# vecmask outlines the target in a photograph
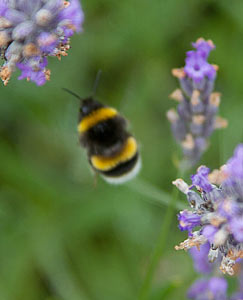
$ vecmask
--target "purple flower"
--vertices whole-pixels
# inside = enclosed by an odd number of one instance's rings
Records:
[[[198,280],[194,283],[193,284],[188,291],[188,297],[191,299],[196,299],[197,296],[203,293],[207,290],[208,285],[208,281],[205,279],[200,279]]]
[[[211,51],[211,50],[215,49],[215,46],[211,40],[207,41],[206,42],[203,38],[199,38],[195,43],[192,43],[192,45],[200,54],[200,55],[206,59]]]
[[[188,192],[185,193],[192,209],[191,214],[187,211],[186,216],[183,211],[179,219],[180,227],[184,230],[188,228],[190,231],[190,237],[175,248],[187,250],[195,246],[200,247],[208,242],[210,246],[208,257],[211,263],[217,258],[220,263],[220,270],[224,273],[231,275],[235,273],[234,266],[243,255],[243,178],[241,177],[242,149],[242,144],[235,149],[234,155],[229,161],[227,165],[209,174],[209,169],[204,166],[199,169],[197,174],[192,177],[193,184],[201,188],[193,196]],[[197,230],[194,230],[192,224],[187,221],[191,215],[196,215],[200,216],[200,223]],[[177,184],[178,188],[183,187],[187,187],[187,184],[180,178],[180,185]],[[177,179],[174,183],[178,183]]]
[[[63,20],[67,20],[67,25],[70,25],[68,26],[63,26],[72,29],[76,31],[81,31],[81,27],[84,17],[83,11],[80,8],[80,4],[79,0],[72,0],[69,6],[65,9],[61,11],[58,18],[59,18],[60,22],[63,22]]]
[[[232,220],[232,216],[233,218],[238,215],[237,214],[240,209],[239,204],[237,202],[233,201],[229,200],[231,199],[226,198],[225,200],[221,201],[220,202],[218,206],[218,211],[219,215],[223,217],[224,218],[228,219],[229,221]]]
[[[17,66],[22,72],[20,79],[26,78],[34,82],[38,85],[44,84],[50,75],[50,71],[46,69],[47,63],[44,59],[48,56],[55,56],[59,58],[67,55],[66,51],[70,48],[69,43],[69,38],[77,31],[81,31],[84,17],[79,0],[73,0],[68,1],[60,0],[25,0],[5,1],[1,0],[0,7],[0,14],[1,18],[0,27],[0,49],[5,59],[5,63],[0,70],[0,76],[6,86],[11,76]],[[45,67],[42,66],[45,61]],[[37,56],[41,59],[36,59]]]
[[[185,68],[173,69],[172,74],[179,79],[180,89],[176,90],[169,96],[178,103],[177,110],[172,108],[167,113],[167,117],[171,124],[171,129],[176,140],[181,146],[183,153],[183,159],[181,163],[181,168],[188,169],[195,165],[208,147],[208,139],[215,129],[223,128],[227,127],[227,120],[217,116],[218,110],[220,103],[220,93],[213,92],[217,69],[217,65],[212,65],[207,61],[210,51],[215,48],[212,41],[206,41],[201,38],[196,41],[192,46],[197,50],[188,51],[186,57],[185,63]]]
[[[236,178],[243,179],[243,144],[239,144],[235,150],[234,152],[234,156],[227,162],[226,171],[229,175],[231,178],[236,179]]]
[[[235,239],[239,242],[243,243],[243,216],[238,217],[232,218],[232,220],[230,222],[230,229]]]
[[[188,77],[192,78],[196,83],[198,83],[203,80],[205,76],[212,80],[214,79],[216,75],[216,71],[213,66],[208,63],[202,55],[200,51],[190,51],[187,53],[187,57],[185,61],[186,63],[184,70]]]
[[[189,238],[175,247],[177,250],[182,249],[189,250],[194,260],[194,266],[198,272],[206,273],[210,271],[210,267],[207,262],[214,263],[215,272],[219,272],[218,268],[224,273],[234,275],[235,271],[241,269],[241,273],[239,278],[239,290],[231,298],[231,300],[240,300],[243,295],[243,259],[243,178],[242,173],[243,151],[243,144],[240,144],[235,150],[232,158],[228,160],[227,164],[220,168],[220,170],[215,170],[209,175],[209,168],[203,167],[199,168],[198,173],[192,177],[193,184],[201,187],[191,199],[189,191],[189,187],[182,179],[174,181],[178,188],[183,187],[182,191],[187,197],[192,209],[191,214],[196,214],[200,216],[200,223],[197,230],[193,230],[193,226],[188,228],[191,230]],[[227,282],[222,278],[214,277],[210,279],[204,279],[196,282],[189,291],[188,295],[191,299],[200,300],[212,299],[219,300],[226,300]],[[208,185],[212,186],[209,193]],[[196,252],[199,247],[201,252]],[[186,216],[190,214],[188,211]],[[238,268],[234,267],[237,264]]]
[[[208,288],[210,292],[214,295],[215,299],[217,299],[221,300],[226,299],[227,285],[227,281],[223,278],[218,277],[214,277],[210,279],[209,282]]]
[[[190,234],[193,228],[199,225],[200,225],[200,216],[189,211],[185,210],[181,212],[180,212],[178,216],[179,223],[179,227],[181,231],[183,231],[188,230],[189,234]]]
[[[44,71],[47,64],[47,60],[46,58],[34,57],[30,62],[30,60],[26,63],[17,63],[17,66],[22,72],[21,76],[18,79],[20,80],[26,78],[34,82],[39,86],[45,84],[47,77],[46,79],[46,75]]]
[[[197,272],[205,274],[210,273],[212,269],[212,265],[209,263],[208,259],[208,255],[210,248],[210,244],[208,243],[204,243],[206,244],[201,245],[199,250],[197,247],[194,247],[190,249],[190,253],[193,259],[194,263],[194,267]]]
[[[233,295],[230,299],[231,300],[243,300],[243,290],[242,292],[238,292]]]
[[[7,3],[7,1],[1,0],[0,5],[0,16],[5,16],[6,12],[8,8]]]
[[[196,281],[191,287],[188,292],[188,296],[190,299],[201,300],[226,300],[227,296],[226,297],[227,287],[227,281],[223,278],[217,277],[213,277],[209,280],[205,279],[201,279]]]
[[[214,243],[215,234],[217,233],[218,229],[215,227],[211,225],[208,225],[204,227],[202,231],[202,235],[206,237],[208,241],[212,244]]]
[[[204,166],[198,167],[197,174],[191,176],[191,178],[193,185],[198,186],[206,192],[208,192],[208,193],[212,191],[212,186],[208,179],[208,174],[210,173],[210,169]]]
[[[38,36],[37,41],[37,42],[41,50],[42,51],[48,54],[54,54],[55,49],[58,44],[58,40],[56,35],[48,33],[49,32],[43,32]]]

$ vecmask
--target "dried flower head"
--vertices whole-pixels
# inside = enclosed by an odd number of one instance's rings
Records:
[[[77,31],[81,31],[81,27],[83,22],[84,17],[79,0],[70,0],[70,2],[61,0],[0,0],[0,52],[2,57],[5,61],[0,71],[0,76],[6,86],[16,67],[20,69],[22,73],[19,79],[26,79],[33,81],[38,85],[43,85],[50,76],[50,72],[47,68],[47,56],[54,56],[60,58],[61,55],[66,55],[66,50],[69,49],[69,38]]]
[[[209,261],[213,261],[218,257],[220,260],[220,268],[223,273],[234,274],[234,266],[237,260],[243,257],[243,144],[240,144],[236,149],[233,156],[224,167],[217,171],[212,173],[213,177],[209,175],[209,169],[204,166],[200,167],[195,175],[191,176],[192,182],[192,186],[189,187],[181,178],[173,182],[187,197],[188,201],[191,206],[192,210],[186,210],[179,213],[179,228],[182,230],[187,230],[189,234],[189,238],[175,248],[188,250],[195,245],[199,250],[206,243],[210,245],[207,253]],[[215,179],[215,173],[220,180],[220,185],[218,186],[210,182],[210,178]],[[193,191],[195,187],[198,191]]]
[[[209,63],[208,60],[209,53],[216,48],[211,40],[206,41],[201,38],[192,44],[195,50],[187,52],[184,68],[176,69],[172,69],[172,74],[179,79],[180,89],[176,89],[169,97],[173,99],[178,103],[177,111],[174,110],[172,119],[172,109],[166,114],[171,124],[173,134],[175,138],[180,144],[183,150],[185,166],[190,167],[195,164],[200,158],[202,154],[208,147],[208,139],[214,130],[214,129],[223,128],[227,127],[227,122],[224,118],[217,117],[218,108],[220,103],[220,93],[213,92],[214,84],[218,67]]]

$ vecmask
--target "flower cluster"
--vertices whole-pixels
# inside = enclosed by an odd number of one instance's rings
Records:
[[[188,249],[194,246],[200,248],[201,245],[208,243],[210,244],[208,255],[209,261],[214,261],[218,256],[221,261],[220,269],[225,273],[230,275],[234,274],[234,267],[236,260],[243,257],[243,144],[240,144],[236,149],[232,158],[219,170],[215,170],[209,174],[209,169],[204,166],[199,167],[196,175],[191,176],[192,182],[192,186],[189,187],[181,178],[173,182],[187,197],[188,201],[191,206],[192,210],[188,211],[181,211],[178,217],[181,230],[188,230],[189,234],[189,238],[178,246],[175,249]],[[195,187],[197,191],[192,190]]]
[[[197,162],[200,158],[202,154],[206,149],[208,145],[208,138],[216,128],[223,128],[227,126],[227,121],[217,115],[218,109],[220,102],[220,94],[216,92],[213,92],[214,84],[218,67],[207,62],[210,51],[214,49],[215,47],[212,41],[206,41],[201,38],[192,44],[195,50],[187,52],[187,56],[185,62],[185,67],[180,69],[173,69],[172,74],[179,79],[180,89],[177,89],[169,96],[174,100],[178,102],[177,110],[171,108],[167,113],[167,117],[171,124],[173,135],[182,147],[186,163],[189,167]]]
[[[187,230],[189,238],[176,247],[176,250],[182,249],[187,250],[189,249],[194,261],[195,268],[199,273],[208,274],[212,271],[213,266],[224,273],[231,275],[237,272],[237,266],[243,257],[243,144],[240,144],[235,150],[233,157],[219,170],[210,171],[207,167],[203,166],[199,167],[197,174],[191,176],[192,185],[188,186],[182,179],[178,179],[173,182],[187,197],[192,210],[185,210],[180,212],[178,216],[180,230]],[[188,293],[189,298],[196,299],[228,299],[226,296],[227,282],[222,278],[218,277],[209,279],[200,279],[192,286]],[[242,299],[243,293],[243,277],[240,281],[241,289],[230,299],[234,300]],[[197,295],[204,293],[212,296],[201,298]],[[224,289],[225,293],[221,294]]]
[[[5,62],[0,70],[0,76],[6,86],[10,78],[11,74],[15,71],[16,67],[20,69],[22,73],[19,79],[26,79],[33,81],[38,85],[43,85],[50,76],[50,71],[46,68],[47,64],[47,56],[55,56],[59,58],[67,55],[66,51],[70,48],[69,43],[69,38],[73,35],[75,31],[80,31],[83,20],[83,14],[79,0],[72,0],[68,1],[60,0],[0,0],[0,53]]]

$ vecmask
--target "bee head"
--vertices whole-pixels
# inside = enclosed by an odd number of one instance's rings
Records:
[[[99,109],[100,108],[105,106],[101,104],[101,103],[95,100],[91,97],[89,97],[81,101],[80,111],[81,117],[84,117],[88,115],[95,110]]]

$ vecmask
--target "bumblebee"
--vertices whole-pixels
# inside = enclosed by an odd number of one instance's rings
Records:
[[[135,177],[141,168],[141,163],[137,141],[127,130],[127,122],[124,117],[119,114],[117,110],[111,107],[104,105],[92,97],[82,99],[72,91],[65,89],[68,92],[80,100],[80,107],[78,121],[78,130],[80,143],[87,151],[88,160],[93,170],[98,173],[108,182],[114,184],[121,184]]]

